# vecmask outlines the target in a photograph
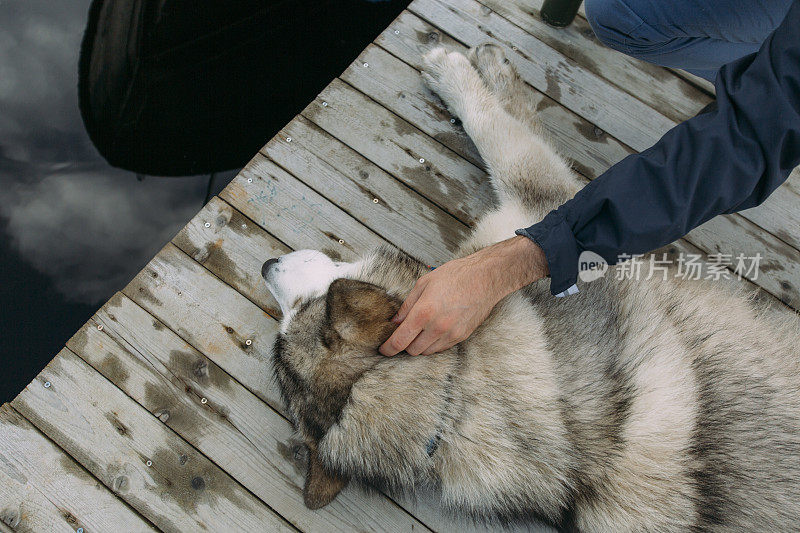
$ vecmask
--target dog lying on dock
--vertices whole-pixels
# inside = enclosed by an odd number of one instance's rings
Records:
[[[377,349],[395,329],[390,320],[417,279],[430,270],[425,265],[387,246],[353,263],[338,262],[317,251],[301,250],[266,262],[261,273],[284,313],[273,356],[275,376],[295,426],[310,452],[304,495],[307,506],[315,509],[330,503],[351,478],[398,492],[425,485],[437,488],[445,507],[476,518],[540,519],[568,531],[788,531],[800,525],[800,346],[796,324],[777,325],[760,317],[750,302],[703,281],[615,279],[613,271],[567,298],[552,298],[545,281],[534,283],[504,298],[470,338],[443,353],[428,357],[381,357]],[[562,158],[545,142],[522,81],[499,47],[485,44],[464,55],[438,48],[426,55],[423,77],[464,126],[490,170],[499,201],[482,218],[457,254],[462,256],[509,237],[573,196],[581,185]]]

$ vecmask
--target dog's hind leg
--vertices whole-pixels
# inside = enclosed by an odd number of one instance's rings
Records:
[[[472,139],[490,170],[502,204],[512,203],[531,213],[534,218],[564,202],[578,190],[578,184],[564,160],[530,127],[535,123],[533,112],[525,114],[521,120],[518,113],[510,114],[501,102],[501,97],[510,105],[521,97],[514,95],[514,86],[509,84],[500,97],[490,90],[485,79],[492,79],[495,87],[506,83],[504,71],[506,63],[493,51],[486,49],[496,60],[481,59],[483,77],[464,55],[439,47],[426,54],[423,76],[432,90],[438,94],[453,113],[460,118],[466,132]],[[476,57],[484,56],[483,52],[475,52]]]

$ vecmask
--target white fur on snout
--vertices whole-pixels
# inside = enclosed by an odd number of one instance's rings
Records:
[[[356,272],[361,263],[350,263],[333,261],[328,256],[321,252],[313,250],[299,250],[280,257],[279,261],[270,268],[265,279],[266,285],[280,306],[283,316],[281,331],[285,332],[290,321],[303,302],[326,293],[331,283],[336,279],[349,276]]]

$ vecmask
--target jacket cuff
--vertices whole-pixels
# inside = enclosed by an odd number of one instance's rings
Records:
[[[559,295],[572,294],[577,291],[576,285],[578,270],[578,261],[579,255],[577,242],[570,227],[558,211],[551,211],[538,223],[526,228],[516,230],[515,234],[527,237],[537,244],[543,250],[548,265],[551,281],[550,290],[553,295]]]

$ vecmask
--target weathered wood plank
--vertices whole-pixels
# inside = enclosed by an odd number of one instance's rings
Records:
[[[392,502],[376,494],[367,495],[350,486],[330,505],[316,512],[309,512],[303,502],[302,491],[305,467],[292,457],[293,431],[288,421],[256,397],[223,370],[122,294],[116,294],[69,342],[67,346],[156,417],[163,422],[297,528],[303,531],[405,531],[425,528]],[[272,367],[264,367],[261,372],[269,374]],[[269,396],[278,396],[274,389]]]
[[[354,249],[369,249],[386,242],[373,232],[350,217],[342,216],[342,211],[333,204],[261,154],[257,154],[231,183],[219,194],[223,199],[236,207],[244,214],[269,231],[283,243],[303,241],[305,248],[329,249],[345,259],[355,257]]]
[[[435,102],[419,76],[423,54],[440,43],[451,49],[465,52],[467,47],[410,12],[404,12],[391,26],[376,39],[376,43],[402,61],[393,60],[373,52],[371,47],[363,52],[370,55],[370,73],[358,69],[360,58],[341,76],[349,83],[469,160],[470,156],[461,147],[474,147],[461,127],[452,124],[442,105]],[[556,102],[531,86],[526,85],[531,103],[538,111],[540,120],[545,127],[555,147],[570,161],[574,168],[587,177],[593,178],[633,151],[589,122]],[[392,87],[401,87],[404,98],[398,99]]]
[[[715,94],[715,88],[714,83],[699,77],[681,69],[669,68],[669,70],[689,83],[693,85],[702,91],[713,97]]]
[[[665,68],[641,61],[606,47],[596,38],[587,20],[578,16],[569,27],[557,29],[543,22],[539,13],[543,0],[477,0],[482,4],[580,65],[675,121],[682,121],[694,115],[713,99],[709,95]]]
[[[773,193],[762,205],[740,212],[741,215],[800,251],[800,167],[797,167],[790,175],[786,182]]]
[[[450,0],[445,4],[435,0],[416,0],[408,7],[411,11],[457,38],[470,47],[489,41],[493,41],[503,45],[515,59],[516,66],[528,83],[636,150],[643,150],[651,144],[647,139],[657,138],[673,126],[675,122],[596,75],[583,68],[575,62],[474,0]]]
[[[214,273],[226,283],[250,299],[274,317],[280,316],[279,306],[267,289],[260,274],[260,269],[265,260],[287,254],[292,250],[221,199],[213,197],[205,207],[174,237],[172,242],[185,253]]]
[[[122,291],[127,296],[174,331],[189,344],[204,354],[256,395],[271,404],[277,402],[279,398],[266,396],[271,390],[271,374],[265,371],[269,366],[269,357],[277,326],[273,318],[246,298],[218,279],[172,244],[167,244],[161,251]]]
[[[328,134],[302,116],[298,116],[262,149],[262,153],[324,196],[338,207],[405,252],[429,264],[438,264],[448,261],[467,232],[465,225],[398,181],[362,156]],[[284,142],[287,137],[293,139],[292,143]]]
[[[15,408],[115,493],[160,529],[175,532],[204,529],[234,531],[252,531],[266,529],[278,531],[294,531],[282,519],[243,488],[218,467],[186,443],[68,349],[64,349],[12,403]]]
[[[341,74],[340,78],[388,109],[396,113],[398,108],[403,110],[402,118],[416,126],[420,124],[424,125],[423,131],[480,168],[486,168],[473,142],[460,127],[453,127],[451,116],[443,106],[432,104],[430,98],[420,98],[421,95],[430,95],[421,78],[418,71],[376,45],[369,45],[349,67]],[[408,39],[408,28],[401,23],[414,15],[408,14],[401,17],[378,38],[385,40],[391,39],[387,33],[400,40],[400,34]],[[422,36],[425,43],[430,41],[431,34]],[[426,49],[420,45],[419,60]],[[460,43],[454,43],[454,48],[464,48]],[[401,31],[404,33],[395,35],[392,31]],[[370,65],[365,69],[364,64]]]
[[[406,121],[392,113],[343,82],[336,79],[301,113],[308,119],[438,206],[463,221],[474,220],[476,214],[496,198],[484,171],[465,160]]]
[[[78,527],[90,531],[108,531],[121,530],[133,532],[156,531],[153,527],[122,501],[118,499],[71,458],[49,440],[7,403],[0,410],[0,521],[17,532],[50,531],[74,532]]]
[[[748,257],[755,256],[758,252],[763,257],[757,278],[750,279],[795,309],[800,309],[800,252],[742,217],[738,216],[717,216],[687,234],[686,239],[707,252],[714,253],[729,254],[735,257],[740,253]]]

